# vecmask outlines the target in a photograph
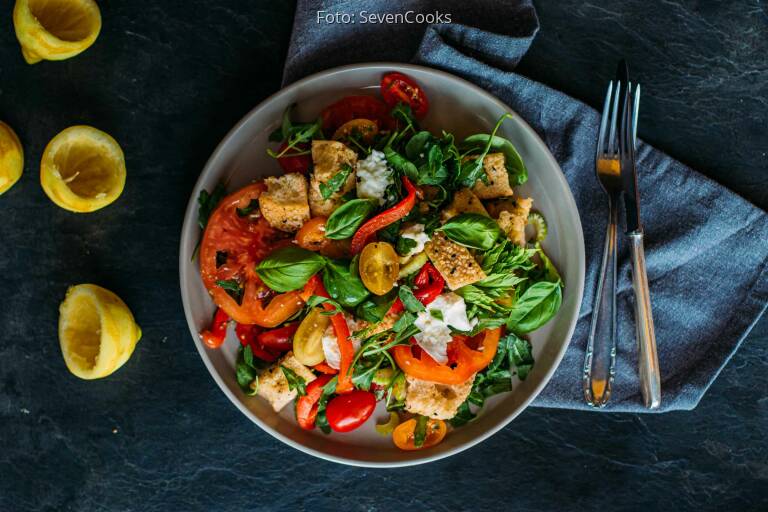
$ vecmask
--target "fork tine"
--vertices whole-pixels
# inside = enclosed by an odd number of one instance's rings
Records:
[[[634,95],[633,99],[633,103],[632,136],[633,144],[636,149],[637,141],[637,131],[639,110],[640,94],[640,84],[637,84]]]
[[[600,158],[602,154],[606,151],[606,145],[605,135],[608,119],[610,112],[610,102],[612,94],[613,85],[613,81],[609,81],[602,113],[600,126],[597,141],[596,160]]]
[[[610,128],[610,133],[607,145],[607,152],[613,155],[618,154],[617,125],[617,118],[619,107],[619,103],[621,88],[621,82],[616,82],[616,93],[614,97],[613,107],[611,115]]]

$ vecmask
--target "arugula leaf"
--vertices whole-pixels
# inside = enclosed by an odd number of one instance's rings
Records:
[[[395,243],[395,249],[399,256],[404,256],[409,254],[413,248],[415,248],[418,244],[414,239],[406,237],[397,237],[397,241]]]
[[[259,203],[257,198],[250,200],[249,204],[244,208],[236,208],[236,212],[239,217],[246,217],[259,208]]]
[[[502,152],[505,157],[505,166],[507,170],[510,186],[514,187],[524,184],[528,178],[528,174],[527,169],[521,157],[512,143],[505,138],[495,135],[481,134],[477,134],[466,138],[462,143],[462,147],[483,147],[487,145],[495,152]]]
[[[407,103],[400,102],[391,110],[390,115],[397,120],[402,121],[408,128],[415,129],[417,122],[411,108]]]
[[[201,229],[205,229],[206,226],[211,215],[220,201],[226,194],[226,190],[223,183],[218,183],[210,194],[204,189],[200,191],[197,201],[199,206],[198,213],[198,224]]]
[[[432,144],[428,151],[426,161],[418,168],[419,174],[417,181],[417,185],[441,185],[448,177],[448,170],[443,161],[443,153],[438,144]]]
[[[374,202],[368,199],[354,199],[345,203],[338,208],[331,214],[326,222],[326,229],[325,234],[326,238],[339,240],[352,237],[357,230],[374,209]]]
[[[382,355],[374,362],[367,361],[363,359],[359,359],[353,370],[352,383],[358,388],[368,391],[378,370],[386,357]]]
[[[418,181],[419,172],[417,168],[413,163],[389,146],[383,148],[383,152],[388,163],[397,171],[406,176],[414,182]]]
[[[415,297],[412,291],[409,286],[404,284],[399,286],[398,295],[404,306],[406,310],[413,313],[417,313],[425,310],[425,306]]]
[[[295,246],[288,246],[272,252],[256,266],[256,272],[268,287],[279,292],[286,292],[298,289],[304,286],[310,278],[325,266],[327,260],[318,254]]]
[[[428,418],[425,416],[419,415],[416,420],[416,425],[414,431],[414,446],[418,448],[422,447],[426,438],[427,431],[426,433]]]
[[[559,282],[540,281],[528,287],[522,295],[516,300],[511,309],[507,324],[507,328],[516,333],[528,333],[540,327],[550,320],[558,311],[562,301],[562,289]]]
[[[507,113],[501,116],[497,122],[490,136],[482,148],[479,154],[475,157],[466,159],[462,164],[455,181],[461,186],[472,188],[479,178],[487,183],[488,178],[483,167],[483,160],[488,154],[491,147],[493,138],[497,132],[504,120],[512,118],[512,115]],[[462,146],[468,143],[465,140]]]
[[[382,320],[391,307],[396,297],[394,290],[382,296],[372,296],[360,303],[355,310],[356,316],[368,322],[377,323]]]
[[[234,279],[229,280],[217,280],[216,285],[220,287],[226,291],[238,304],[241,304],[244,291],[244,289],[238,281]]]
[[[306,382],[304,378],[298,375],[292,370],[284,365],[280,365],[280,368],[284,375],[288,383],[289,389],[290,391],[296,390],[299,396],[306,396]]]
[[[326,303],[330,305],[335,309],[332,310],[324,311],[320,314],[327,316],[332,316],[338,313],[343,313],[344,311],[339,303],[331,299],[322,296],[312,295],[306,302],[307,306],[311,308],[319,306]]]
[[[325,183],[320,183],[319,188],[322,198],[326,200],[330,198],[335,193],[339,191],[343,187],[352,171],[352,167],[348,164],[345,163],[341,165],[339,172],[335,174]]]
[[[326,409],[327,403],[330,398],[335,392],[338,380],[338,376],[334,376],[323,388],[322,394],[318,402],[318,409],[315,424],[319,428],[326,434],[331,434],[331,429],[326,416]]]
[[[411,326],[412,326],[416,319],[416,317],[413,313],[406,311],[398,319],[392,327],[391,330],[396,333],[400,333],[404,331]]]
[[[415,160],[423,153],[428,142],[432,140],[433,138],[432,134],[428,131],[420,131],[411,137],[411,138],[405,147],[405,153],[408,159]]]
[[[329,295],[345,307],[355,307],[368,297],[370,293],[364,285],[358,275],[353,272],[353,266],[356,262],[347,263],[340,260],[328,260],[322,276],[324,286]]]
[[[488,250],[492,248],[498,239],[502,236],[502,232],[498,225],[493,219],[479,214],[469,213],[464,213],[450,219],[439,229],[450,239],[459,244],[468,247],[481,250]]]

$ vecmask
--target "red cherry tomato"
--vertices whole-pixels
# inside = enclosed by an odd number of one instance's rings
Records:
[[[309,147],[305,144],[300,144],[290,149],[285,154],[285,155],[277,159],[279,164],[286,174],[291,173],[299,173],[306,174],[312,165],[311,154],[299,154],[295,156],[291,156],[295,153],[302,153],[309,150]],[[287,143],[283,142],[277,152],[279,155],[287,147]]]
[[[285,352],[292,349],[292,338],[298,328],[299,322],[293,322],[276,329],[269,330],[258,334],[256,338],[259,344],[265,348],[275,350],[281,352]]]
[[[375,395],[371,392],[360,390],[356,390],[346,394],[337,396],[328,402],[326,409],[326,415],[331,429],[337,432],[349,432],[361,426],[372,414],[375,408],[376,402]]]
[[[318,410],[318,402],[322,395],[323,388],[331,379],[332,375],[322,375],[317,378],[308,384],[306,388],[306,395],[299,397],[296,403],[296,413],[297,421],[300,427],[306,430],[312,430],[315,425],[315,421]]]
[[[322,123],[324,132],[329,133],[333,133],[341,126],[351,120],[363,118],[375,121],[381,126],[389,126],[391,119],[389,116],[389,110],[383,102],[371,96],[348,96],[325,108],[321,113]]]
[[[257,338],[263,329],[259,325],[242,324],[238,323],[235,328],[236,334],[242,346],[250,346],[254,356],[265,361],[270,362],[277,360],[279,353],[276,353],[260,344]]]
[[[429,104],[426,96],[420,86],[411,78],[399,72],[390,72],[383,76],[381,82],[381,93],[385,102],[389,107],[393,107],[402,102],[410,106],[413,113],[417,118],[423,118],[427,113],[429,108]]]

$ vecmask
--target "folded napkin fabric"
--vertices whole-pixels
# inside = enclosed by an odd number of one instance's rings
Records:
[[[384,0],[299,0],[284,76],[286,84],[308,74],[338,65],[374,61],[409,61],[453,73],[479,85],[509,105],[535,129],[560,164],[577,203],[585,237],[587,264],[584,296],[578,323],[565,357],[549,384],[534,402],[533,406],[586,409],[580,382],[607,217],[606,199],[594,175],[594,149],[600,114],[587,105],[512,71],[527,51],[540,25],[531,1],[459,0],[389,2]],[[764,311],[768,302],[768,215],[737,195],[643,142],[639,142],[637,162],[646,244],[646,255],[662,377],[662,411],[693,409]],[[645,412],[639,391],[630,262],[625,242],[619,255],[617,372],[612,399],[605,411]],[[416,13],[451,13],[450,23],[427,24],[399,23],[326,23],[318,18],[325,13],[346,13],[359,19],[360,13],[404,13],[410,10]]]

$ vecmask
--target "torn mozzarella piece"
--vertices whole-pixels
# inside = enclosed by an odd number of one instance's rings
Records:
[[[425,224],[414,224],[403,229],[400,233],[401,237],[410,239],[416,241],[416,246],[410,249],[408,253],[403,256],[408,257],[421,253],[424,249],[425,244],[430,241],[429,236],[424,232]]]
[[[358,161],[356,166],[357,194],[358,198],[375,199],[382,206],[385,202],[385,195],[387,187],[392,183],[392,171],[388,166],[383,152],[373,150],[369,156],[362,160]]]
[[[452,340],[450,327],[460,331],[470,331],[476,322],[468,320],[464,299],[455,293],[449,292],[438,296],[435,300],[426,306],[426,310],[419,313],[414,324],[421,332],[414,335],[418,345],[434,359],[439,365],[448,363],[447,346]]]

